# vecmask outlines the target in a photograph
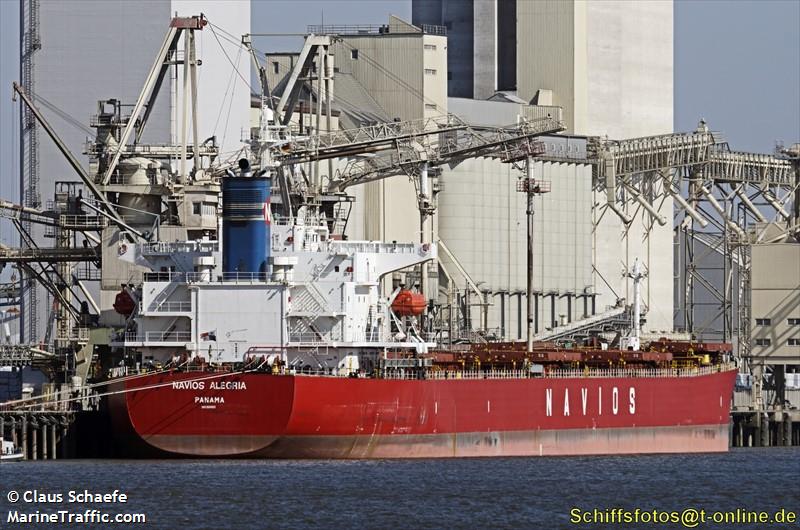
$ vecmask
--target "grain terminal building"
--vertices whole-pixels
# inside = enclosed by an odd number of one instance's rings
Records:
[[[521,76],[517,91],[501,83],[507,63],[493,62],[495,85],[481,85],[487,76],[474,75],[474,89],[468,90],[457,80],[469,77],[458,69],[481,70],[480,54],[463,52],[469,31],[473,47],[496,46],[484,41],[507,31],[504,25],[482,33],[477,1],[472,12],[463,12],[472,2],[413,2],[413,25],[393,17],[385,26],[311,27],[310,32],[335,34],[334,104],[355,126],[369,122],[352,109],[374,108],[373,114],[400,121],[451,111],[471,123],[500,126],[548,115],[561,117],[573,139],[557,145],[559,161],[537,163],[537,177],[551,181],[552,192],[536,199],[535,255],[536,328],[539,332],[617,309],[632,297],[632,282],[622,274],[638,258],[647,272],[643,290],[648,332],[669,333],[673,326],[673,299],[672,224],[656,222],[640,208],[621,213],[627,220],[602,209],[605,198],[594,189],[590,166],[569,161],[585,158],[586,147],[580,135],[606,135],[618,138],[672,132],[672,3],[652,3],[632,10],[614,11],[620,31],[611,36],[599,28],[614,10],[600,6],[588,8],[579,3],[542,3],[541,10],[519,3],[516,34],[555,31],[572,34],[569,44],[552,39],[547,53],[533,53],[538,43],[521,41],[515,52],[518,72],[546,72],[535,79]],[[432,224],[437,237],[451,252],[442,258],[444,270],[429,270],[444,290],[449,275],[460,289],[470,291],[471,325],[491,329],[494,336],[510,339],[523,338],[526,245],[524,196],[515,191],[520,172],[492,159],[473,159],[443,170],[439,179],[438,208]],[[365,207],[354,211],[348,227],[348,236],[414,241],[419,235],[414,188],[406,179],[399,177],[352,188],[351,192],[363,196]],[[290,59],[284,56],[267,59],[280,67],[269,69],[274,85],[288,74]],[[672,217],[672,199],[659,203],[659,212],[665,220]],[[639,39],[635,58],[630,56],[625,41]],[[618,53],[579,53],[588,50],[610,47]],[[460,97],[444,98],[448,94],[483,95],[483,100]],[[474,57],[473,67],[453,56]],[[629,86],[624,98],[612,86]]]

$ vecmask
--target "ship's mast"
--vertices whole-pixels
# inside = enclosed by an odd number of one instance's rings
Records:
[[[631,332],[625,341],[628,349],[635,351],[640,350],[640,343],[641,327],[640,323],[641,313],[641,280],[647,275],[641,270],[638,258],[634,261],[632,269],[625,275],[633,280],[633,296],[631,328]]]
[[[525,177],[518,182],[518,191],[526,193],[527,197],[526,209],[527,225],[527,284],[526,288],[527,302],[527,352],[532,354],[535,331],[534,327],[535,311],[535,296],[533,284],[533,271],[534,249],[533,241],[534,227],[533,223],[534,217],[534,195],[550,192],[550,182],[534,179],[534,157],[529,155],[525,158]]]

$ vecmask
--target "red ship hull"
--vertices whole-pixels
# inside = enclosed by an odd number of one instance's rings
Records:
[[[177,373],[146,376],[116,385],[121,392],[109,396],[109,406],[118,443],[130,454],[145,456],[302,458],[390,458],[613,454],[727,451],[729,443],[729,410],[735,375],[734,370],[687,377],[584,377],[566,378],[412,380],[366,379],[254,373],[207,374]]]

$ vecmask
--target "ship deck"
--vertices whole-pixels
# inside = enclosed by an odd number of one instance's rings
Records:
[[[529,379],[533,378],[546,379],[617,378],[655,378],[696,377],[733,370],[737,367],[732,363],[720,363],[707,366],[664,368],[602,368],[560,369],[546,368],[542,373],[536,373],[521,369],[510,369],[460,370],[431,368],[423,371],[410,369],[394,369],[372,374],[358,373],[344,374],[318,370],[257,368],[238,370],[226,367],[184,367],[180,369],[167,368],[162,370],[138,371],[115,369],[111,380],[129,379],[134,380],[140,376],[173,373],[196,373],[198,380],[213,379],[235,373],[270,373],[277,376],[323,377],[340,379],[344,378],[402,380],[438,380]]]

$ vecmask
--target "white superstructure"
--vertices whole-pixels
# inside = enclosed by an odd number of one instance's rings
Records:
[[[211,363],[239,363],[256,356],[284,362],[290,368],[329,372],[374,369],[382,351],[403,349],[423,353],[436,344],[423,339],[414,317],[396,314],[391,305],[401,288],[397,287],[389,298],[381,294],[381,280],[386,274],[436,259],[436,244],[365,241],[346,241],[332,237],[324,215],[314,203],[302,206],[291,216],[277,216],[269,199],[263,203],[264,216],[251,222],[268,224],[267,241],[249,240],[212,241],[207,239],[173,242],[162,241],[133,244],[128,237],[119,237],[116,254],[119,260],[152,271],[144,274],[142,283],[127,286],[121,295],[134,301],[132,312],[119,311],[127,316],[124,331],[118,332],[111,345],[136,349],[144,363],[167,363],[183,357]],[[277,166],[269,155],[270,149],[287,141],[278,137],[289,132],[274,123],[274,113],[264,105],[259,138],[252,140],[252,156],[260,170],[252,170],[246,160],[241,161],[239,175],[230,170],[225,178],[246,181],[265,175],[276,178]],[[243,245],[264,248],[270,264],[264,272],[240,272],[224,261],[223,245]],[[240,195],[224,196],[235,217],[253,205],[239,202]],[[223,227],[227,220],[223,209]]]
[[[259,353],[294,352],[287,361],[289,365],[312,366],[315,370],[335,368],[348,354],[392,348],[414,349],[420,353],[433,346],[411,333],[391,333],[392,321],[397,328],[398,318],[390,310],[391,300],[380,295],[380,280],[385,274],[436,258],[436,246],[408,243],[388,243],[368,241],[339,241],[330,239],[325,225],[285,224],[274,226],[271,239],[272,271],[268,278],[255,273],[223,273],[218,257],[219,244],[211,241],[142,244],[123,254],[124,258],[155,271],[146,275],[141,286],[129,292],[138,302],[138,309],[125,335],[118,338],[114,345],[139,348],[145,358],[163,362],[183,352],[203,357],[208,362],[221,363],[242,362],[245,356]]]

